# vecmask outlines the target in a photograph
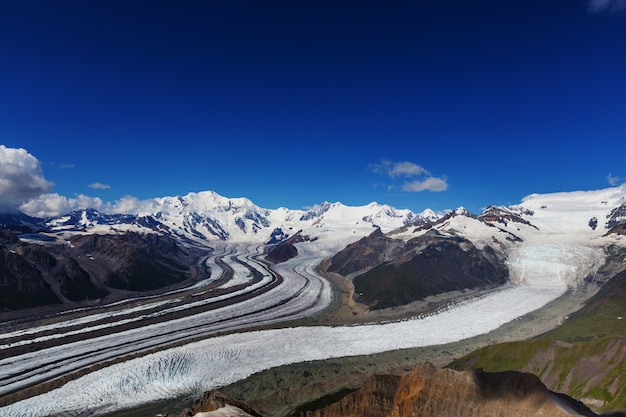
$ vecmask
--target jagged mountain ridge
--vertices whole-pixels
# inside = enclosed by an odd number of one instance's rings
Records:
[[[21,240],[51,246],[67,243],[79,236],[102,235],[122,236],[135,232],[138,236],[154,234],[165,236],[186,247],[211,248],[217,242],[247,242],[272,245],[287,241],[299,231],[310,241],[329,239],[348,244],[373,233],[397,250],[362,246],[349,258],[353,265],[339,272],[344,274],[375,267],[383,262],[394,262],[404,254],[405,260],[410,260],[405,250],[408,243],[429,233],[437,233],[438,240],[463,242],[464,253],[473,246],[489,264],[496,260],[510,269],[510,281],[521,282],[527,279],[526,261],[515,263],[521,258],[530,258],[533,265],[547,262],[558,264],[564,252],[579,246],[592,252],[574,253],[563,261],[558,276],[565,275],[575,285],[597,269],[605,257],[598,253],[611,244],[622,244],[617,240],[624,232],[626,186],[602,190],[527,196],[518,206],[489,206],[478,216],[461,207],[443,216],[427,210],[419,214],[375,203],[357,207],[325,202],[306,211],[283,208],[272,210],[260,208],[245,198],[230,199],[209,191],[174,197],[165,197],[144,202],[141,208],[130,214],[104,213],[91,209],[79,210],[57,218],[39,219],[19,214],[2,216],[0,220],[16,232]],[[80,269],[69,265],[63,270],[76,280],[86,282]],[[139,290],[153,286],[129,286],[118,280],[117,287]],[[297,253],[295,247],[278,257],[277,262]],[[592,260],[590,265],[581,265],[587,258]],[[572,267],[579,271],[570,279]],[[424,245],[417,245],[416,250],[424,251]],[[166,265],[165,270],[174,271]],[[560,249],[564,244],[567,250]]]
[[[44,221],[50,232],[61,233],[91,232],[96,233],[122,233],[130,230],[148,232],[166,233],[188,242],[205,245],[213,241],[250,241],[262,243],[278,243],[286,239],[298,230],[315,230],[320,233],[331,232],[339,228],[348,233],[366,234],[374,227],[379,227],[387,231],[424,219],[433,220],[440,216],[430,210],[417,214],[406,209],[400,210],[387,205],[372,203],[365,206],[355,207],[346,206],[338,202],[332,203],[325,202],[308,210],[295,210],[280,208],[271,210],[259,207],[246,198],[226,198],[214,192],[208,191],[182,196],[157,198],[146,203],[134,214],[109,214],[90,209],[81,210]]]
[[[589,275],[601,280],[596,272],[608,259],[608,247],[613,244],[624,245],[620,237],[625,231],[626,209],[624,187],[597,191],[532,195],[516,206],[489,206],[478,216],[461,207],[434,221],[424,221],[399,228],[385,234],[378,231],[349,245],[332,258],[328,271],[337,273],[352,281],[354,286],[354,299],[373,309],[396,307],[449,291],[488,288],[510,281],[517,284],[531,280],[537,285],[566,288],[578,287]],[[597,220],[606,218],[606,223]]]

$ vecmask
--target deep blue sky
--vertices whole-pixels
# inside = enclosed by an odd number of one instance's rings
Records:
[[[9,148],[23,148],[39,160],[46,179],[55,184],[50,191],[72,199],[81,194],[113,203],[126,194],[142,199],[211,189],[227,197],[247,197],[264,208],[303,208],[327,200],[356,206],[375,201],[418,211],[428,208],[443,210],[463,205],[475,212],[489,204],[517,204],[526,194],[609,187],[626,179],[626,15],[621,2],[573,0],[411,1],[108,1],[0,0],[0,143]],[[412,191],[402,184],[432,179],[440,191]]]

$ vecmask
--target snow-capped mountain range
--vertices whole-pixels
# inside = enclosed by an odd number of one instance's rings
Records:
[[[0,216],[0,222],[43,232],[49,239],[64,240],[76,234],[117,234],[131,232],[167,234],[185,243],[205,246],[220,242],[243,242],[263,244],[279,243],[299,231],[313,239],[354,240],[369,234],[376,228],[397,238],[407,240],[434,227],[438,230],[461,235],[475,243],[478,247],[493,246],[496,251],[507,252],[512,243],[549,235],[567,236],[562,243],[602,236],[612,229],[626,223],[626,185],[601,190],[529,195],[520,204],[512,206],[489,206],[479,215],[469,213],[463,206],[444,214],[427,209],[419,213],[374,202],[364,206],[347,206],[339,202],[325,202],[305,210],[260,208],[247,198],[228,198],[211,191],[192,193],[182,196],[164,197],[146,201],[136,213],[110,214],[91,209],[84,209],[53,218],[37,219],[31,217],[10,215]]]
[[[129,231],[166,234],[183,242],[217,248],[214,254],[208,251],[207,263],[219,275],[218,255],[233,269],[234,294],[258,288],[247,264],[260,272],[260,285],[274,276],[270,269],[285,278],[282,284],[250,299],[243,297],[234,304],[194,314],[179,314],[177,309],[195,308],[196,304],[174,291],[164,295],[174,299],[156,300],[149,297],[145,309],[157,304],[175,302],[174,328],[187,334],[192,330],[210,329],[210,319],[222,332],[225,319],[232,330],[249,324],[246,320],[282,320],[290,314],[314,314],[302,306],[312,306],[317,313],[331,304],[332,292],[327,281],[317,273],[317,265],[352,243],[379,230],[399,245],[429,233],[457,243],[461,250],[471,245],[502,262],[509,271],[508,282],[498,288],[460,302],[431,315],[364,325],[291,327],[215,336],[106,367],[39,396],[0,408],[0,415],[84,415],[85,408],[95,404],[103,412],[176,397],[198,387],[211,388],[228,384],[270,367],[297,362],[377,353],[385,351],[449,343],[484,334],[542,307],[577,287],[593,287],[626,268],[626,185],[601,190],[529,195],[516,206],[489,206],[480,214],[472,214],[462,207],[441,216],[428,211],[418,214],[374,203],[360,207],[348,207],[338,203],[324,203],[309,210],[261,209],[246,199],[228,199],[211,192],[155,199],[140,212],[127,214],[103,214],[89,209],[50,219],[22,218],[21,239],[29,239],[27,229],[34,231],[32,239],[64,242],[79,234],[119,234]],[[111,313],[98,311],[76,330],[70,322],[58,327],[60,345],[53,348],[54,356],[37,352],[14,355],[32,371],[31,378],[47,374],[45,370],[74,366],[76,354],[97,362],[106,346],[125,355],[132,353],[137,341],[162,344],[180,338],[176,332],[162,332],[165,321],[108,334],[105,343],[80,336],[71,350],[60,344],[67,333],[108,326],[145,313],[120,303],[119,321],[110,320]],[[298,255],[280,264],[268,266],[254,259],[263,244],[301,231],[312,239],[298,244]],[[204,280],[190,286],[193,296],[204,294],[210,302],[224,294],[197,290]],[[24,376],[18,371],[10,382],[21,388]],[[16,242],[7,242],[6,252],[22,250]],[[46,327],[40,336],[49,340],[51,329]],[[87,270],[93,259],[79,259]],[[19,343],[33,343],[30,332]],[[427,248],[414,245],[415,255]],[[239,285],[250,280],[251,286]],[[99,322],[105,314],[107,323]],[[309,348],[302,349],[303,339]]]
[[[140,212],[128,214],[105,214],[92,209],[79,210],[62,216],[43,220],[41,224],[57,237],[78,233],[122,233],[128,231],[166,233],[190,243],[207,245],[214,241],[276,243],[281,241],[300,230],[317,238],[334,233],[362,235],[369,234],[375,226],[386,232],[408,224],[437,220],[442,216],[428,209],[418,214],[406,209],[399,210],[387,205],[373,203],[363,206],[347,206],[337,202],[333,203],[325,202],[306,210],[294,210],[285,208],[264,209],[245,198],[226,198],[210,190],[184,196],[166,197],[151,200]]]

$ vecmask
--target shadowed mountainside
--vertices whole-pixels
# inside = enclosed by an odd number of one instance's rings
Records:
[[[192,278],[196,278],[206,272],[199,272],[193,267],[201,255],[188,249],[182,250],[173,238],[151,234],[140,234],[131,232],[118,235],[85,235],[72,238],[69,245],[50,244],[46,245],[22,242],[10,230],[2,228],[0,232],[0,311],[7,311],[59,303],[70,304],[87,300],[96,301],[107,296],[114,289],[134,291],[145,291],[165,287]]]
[[[488,246],[481,250],[477,249],[470,241],[461,237],[444,236],[434,229],[421,236],[411,239],[406,243],[401,240],[387,237],[379,230],[352,244],[334,256],[327,270],[344,275],[357,274],[353,279],[355,294],[353,299],[374,309],[381,309],[403,305],[434,295],[457,290],[494,287],[505,283],[508,277],[508,270],[497,258],[494,251]]]

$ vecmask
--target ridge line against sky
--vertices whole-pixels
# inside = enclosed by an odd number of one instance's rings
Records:
[[[87,207],[128,210],[143,200],[210,190],[227,197],[245,197],[261,207],[303,209],[328,200],[355,206],[376,202],[419,212],[429,208],[439,212],[463,206],[476,213],[489,204],[517,205],[528,194],[595,189],[622,184],[626,175],[626,53],[626,0],[500,2],[496,0],[468,1],[263,2],[137,1],[84,2],[66,1],[0,2],[0,145],[0,209],[50,215]]]

